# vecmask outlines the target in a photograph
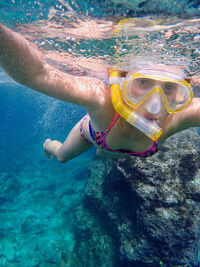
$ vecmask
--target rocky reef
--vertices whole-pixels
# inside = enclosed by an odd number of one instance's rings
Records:
[[[90,168],[90,175],[83,199],[76,211],[75,217],[76,233],[76,242],[75,251],[82,260],[82,266],[92,267],[97,266],[105,267],[152,266],[198,266],[200,231],[200,176],[199,163],[200,139],[196,129],[190,129],[172,137],[164,144],[159,153],[147,159],[133,158],[123,158],[115,160],[105,160],[97,158],[92,161]]]
[[[160,0],[122,0],[124,1],[118,0],[105,1],[95,0],[86,0],[83,6],[82,0],[77,0],[74,4],[73,9],[78,9],[79,13],[81,11],[90,15],[98,16],[100,17],[105,16],[126,17],[134,17],[148,15],[176,15],[182,17],[195,16],[199,16],[200,12],[200,2],[196,0],[170,0],[166,1]]]
[[[122,1],[118,0],[112,0],[113,5],[118,7],[126,7],[129,12],[135,12],[139,13],[141,12],[145,13],[158,14],[159,12],[162,14],[167,14],[186,15],[199,15],[200,11],[200,5],[199,1],[191,0],[170,0],[166,1],[156,0],[136,0],[138,1],[132,0],[124,0],[122,5]]]

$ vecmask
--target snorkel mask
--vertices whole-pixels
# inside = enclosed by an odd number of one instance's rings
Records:
[[[154,141],[160,137],[163,131],[155,120],[149,119],[139,114],[135,109],[144,105],[149,114],[158,114],[161,110],[161,106],[164,105],[168,113],[171,114],[176,113],[184,109],[191,101],[193,97],[193,91],[189,84],[184,80],[180,79],[180,77],[173,73],[161,70],[147,69],[149,68],[140,70],[136,73],[129,75],[128,79],[120,76],[120,72],[116,70],[110,71],[110,80],[112,100],[113,105],[117,113],[133,126],[140,130]]]

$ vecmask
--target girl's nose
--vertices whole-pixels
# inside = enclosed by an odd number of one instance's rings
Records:
[[[161,98],[159,94],[155,94],[148,102],[145,107],[147,112],[153,114],[158,114],[161,110],[162,107]]]

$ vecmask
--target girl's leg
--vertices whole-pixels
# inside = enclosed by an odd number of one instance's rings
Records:
[[[53,155],[54,157],[55,155],[60,162],[65,162],[77,156],[78,156],[89,149],[92,145],[81,137],[80,133],[80,129],[81,123],[88,123],[88,121],[83,121],[83,119],[77,123],[73,128],[66,139],[64,143],[62,143],[56,140],[52,140],[48,139],[44,142],[43,147],[45,155],[49,158],[52,159]]]

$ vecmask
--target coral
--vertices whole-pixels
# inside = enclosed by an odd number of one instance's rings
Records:
[[[166,13],[171,14],[169,13],[176,14],[183,14],[182,11],[185,14],[197,14],[200,7],[200,3],[194,0],[167,0],[169,1],[151,0],[148,1],[140,0],[135,1],[131,0],[126,0],[124,1],[123,2],[123,7],[125,7],[130,10],[128,11],[143,12],[147,12],[152,13],[159,12],[167,14]],[[120,0],[112,0],[113,4],[116,5],[122,5]]]
[[[183,132],[171,137],[156,155],[148,159],[132,158],[123,158],[116,160],[104,160],[97,157],[92,163],[90,169],[90,177],[85,192],[82,203],[76,211],[76,223],[77,239],[76,250],[86,264],[88,261],[87,267],[94,266],[94,257],[97,261],[99,266],[144,266],[159,266],[161,262],[163,266],[196,266],[198,262],[198,247],[200,236],[200,183],[199,160],[200,145],[199,136],[196,130],[192,129]]]

